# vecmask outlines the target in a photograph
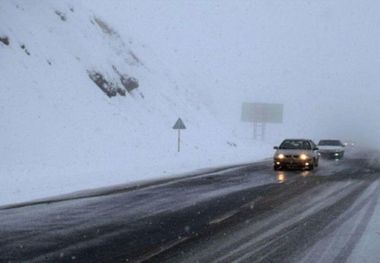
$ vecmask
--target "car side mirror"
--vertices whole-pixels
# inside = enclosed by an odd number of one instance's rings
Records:
[[[319,148],[317,147],[315,147],[314,150],[319,150]]]
[[[274,146],[273,149],[278,150],[280,148],[278,146]]]

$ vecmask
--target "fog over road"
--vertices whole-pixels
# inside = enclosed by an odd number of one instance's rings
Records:
[[[349,157],[339,162],[324,161],[316,171],[310,172],[285,171],[274,172],[269,161],[230,167],[132,188],[110,190],[99,195],[75,197],[60,201],[4,207],[0,209],[0,262],[112,262],[260,262],[346,262],[364,232],[375,209],[379,193],[379,169],[370,164],[368,159]]]

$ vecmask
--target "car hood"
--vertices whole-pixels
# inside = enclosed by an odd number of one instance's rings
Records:
[[[344,151],[344,147],[340,146],[329,146],[325,145],[327,146],[318,146],[320,152],[337,152]]]

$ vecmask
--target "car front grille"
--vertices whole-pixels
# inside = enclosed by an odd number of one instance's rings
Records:
[[[299,155],[285,155],[286,158],[292,158],[296,159],[299,158]]]

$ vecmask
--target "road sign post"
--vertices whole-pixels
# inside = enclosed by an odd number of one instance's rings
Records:
[[[181,129],[178,129],[178,152],[180,152],[180,135]]]
[[[178,130],[178,143],[177,148],[179,153],[180,151],[180,146],[181,140],[180,136],[181,134],[181,130],[186,129],[186,127],[180,117],[176,122],[174,126],[173,125],[173,129]]]

